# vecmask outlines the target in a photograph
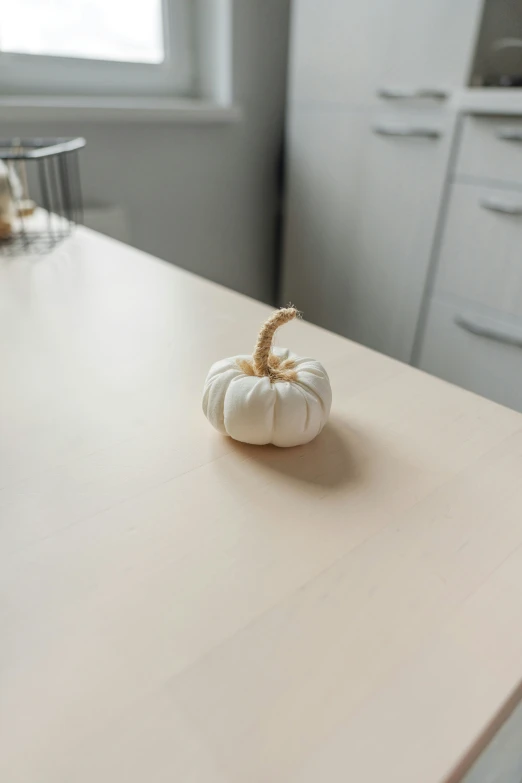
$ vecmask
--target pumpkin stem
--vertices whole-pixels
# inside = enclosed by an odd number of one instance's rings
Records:
[[[298,311],[292,307],[287,308],[282,308],[274,313],[263,325],[259,333],[253,356],[253,365],[256,377],[269,376],[273,375],[273,370],[270,365],[270,354],[274,332],[282,325],[297,317]]]

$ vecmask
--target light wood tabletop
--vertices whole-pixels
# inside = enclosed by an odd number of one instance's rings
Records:
[[[84,229],[46,257],[0,259],[0,779],[6,783],[137,783],[436,783],[457,778],[516,699],[522,673],[522,416],[304,322],[292,322],[278,334],[276,343],[321,360],[330,374],[334,398],[330,423],[313,443],[292,449],[246,446],[215,433],[201,413],[201,387],[213,360],[250,351],[269,308]]]

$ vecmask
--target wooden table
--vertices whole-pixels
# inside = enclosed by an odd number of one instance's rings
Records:
[[[313,444],[288,450],[240,445],[213,432],[199,409],[206,370],[218,358],[249,351],[268,308],[84,229],[47,257],[0,260],[0,475],[1,684],[0,779],[6,783],[332,783],[436,783],[457,777],[515,700],[522,675],[522,416],[301,321],[280,332],[277,342],[324,361],[331,377],[334,399],[331,423]]]

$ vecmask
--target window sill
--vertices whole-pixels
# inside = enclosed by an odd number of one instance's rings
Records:
[[[9,96],[0,98],[0,122],[41,121],[67,121],[114,122],[123,121],[204,124],[225,124],[239,121],[243,115],[237,105],[221,105],[207,100],[158,98],[68,97],[56,96],[41,97],[35,96]]]

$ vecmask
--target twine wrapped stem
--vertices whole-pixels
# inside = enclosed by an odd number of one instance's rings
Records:
[[[295,364],[292,359],[282,360],[271,353],[273,337],[278,328],[298,316],[298,312],[293,306],[276,311],[263,325],[260,330],[254,351],[252,364],[254,373],[257,377],[268,376],[272,380],[295,380],[296,374],[294,370]]]

